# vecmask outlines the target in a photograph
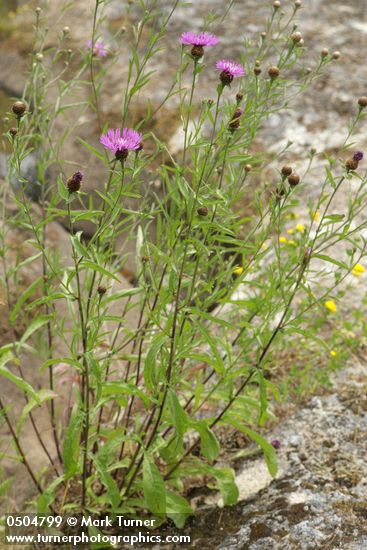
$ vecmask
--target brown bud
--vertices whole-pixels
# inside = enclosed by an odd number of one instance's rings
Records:
[[[323,48],[321,52],[321,56],[322,58],[326,58],[329,54],[329,52],[328,48]]]
[[[288,182],[292,188],[298,185],[300,181],[300,178],[298,174],[294,173],[292,173],[288,178]]]
[[[243,113],[243,109],[239,107],[235,109],[235,111],[230,122],[229,123],[229,129],[231,130],[235,130],[239,128],[240,124],[240,119]]]
[[[243,95],[242,93],[237,93],[236,96],[236,101],[238,105],[241,101],[242,101],[244,96]]]
[[[278,77],[280,73],[280,71],[278,67],[276,66],[272,66],[268,69],[268,73],[270,77],[270,78],[274,79]]]
[[[296,9],[300,8],[302,4],[301,0],[295,0],[295,7]]]
[[[281,2],[279,0],[275,0],[273,3],[274,10],[275,9],[279,9],[281,6]]]
[[[312,68],[311,67],[307,67],[306,72],[308,74],[312,73]]]
[[[149,259],[148,256],[144,255],[141,257],[142,264],[143,263],[147,263]]]
[[[342,56],[341,55],[340,51],[334,51],[332,54],[333,59],[337,60],[338,59]]]
[[[222,83],[224,86],[229,85],[230,85],[233,80],[234,76],[228,72],[226,71],[222,71],[220,74],[220,79]]]
[[[250,172],[252,171],[252,165],[250,164],[246,164],[245,167],[245,172],[249,173]]]
[[[302,39],[302,35],[298,30],[297,32],[293,32],[291,35],[291,40],[295,43],[299,43]]]
[[[357,169],[358,167],[358,160],[354,159],[355,158],[351,158],[347,160],[345,164],[346,169],[349,173],[349,171],[353,171]]]
[[[194,58],[199,59],[204,56],[204,50],[203,46],[199,45],[194,45],[191,50],[191,54]]]
[[[97,291],[97,292],[100,296],[104,295],[107,291],[106,287],[101,285],[102,286],[98,286]]]
[[[14,137],[16,136],[18,132],[17,128],[13,127],[9,129],[9,132],[13,138]]]
[[[261,36],[264,40],[267,36],[267,32],[263,31],[261,34]]]
[[[208,215],[209,211],[207,207],[203,206],[204,207],[200,207],[197,209],[197,213],[201,216],[206,217]]]
[[[22,101],[17,101],[13,104],[12,109],[13,113],[18,117],[22,117],[26,110],[26,104]]]
[[[69,192],[70,193],[74,193],[80,190],[81,184],[82,181],[84,176],[82,172],[78,171],[72,175],[72,176],[67,179],[66,186]]]
[[[367,107],[367,96],[363,96],[358,99],[358,105],[362,108],[363,108]]]
[[[293,170],[291,166],[287,165],[285,165],[281,168],[281,172],[283,176],[287,177],[291,175]]]
[[[254,73],[256,76],[260,75],[262,71],[260,67],[256,66],[254,69]]]

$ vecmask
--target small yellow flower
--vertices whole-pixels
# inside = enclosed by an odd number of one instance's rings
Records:
[[[279,243],[281,244],[285,244],[289,241],[288,240],[286,237],[282,236],[280,236],[279,239]]]
[[[358,263],[353,267],[352,274],[356,277],[360,276],[362,274],[366,271],[365,270],[364,266]]]
[[[298,223],[296,226],[296,231],[303,233],[305,231],[305,227],[302,223]]]
[[[320,213],[317,211],[316,210],[313,216],[313,220],[315,221],[318,221],[320,217]]]
[[[235,268],[233,272],[234,275],[239,276],[243,273],[244,270],[242,266],[239,266]]]
[[[326,308],[330,311],[334,313],[337,311],[337,306],[334,300],[329,300],[324,303],[324,304]]]
[[[337,352],[335,350],[331,350],[330,353],[331,357],[335,358],[337,356]]]
[[[297,245],[296,241],[295,241],[291,239],[291,240],[288,241],[288,244],[295,246]]]
[[[288,234],[292,235],[294,232],[294,230],[292,229],[288,229],[287,232]]]

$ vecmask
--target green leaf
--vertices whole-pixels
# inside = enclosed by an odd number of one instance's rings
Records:
[[[33,320],[24,333],[21,338],[20,342],[23,343],[27,341],[33,333],[43,326],[49,321],[51,317],[48,315],[40,315],[33,319]]]
[[[0,375],[14,383],[19,389],[28,394],[39,404],[39,399],[37,393],[29,383],[24,380],[20,377],[14,374],[4,366],[8,362],[15,359],[11,352],[7,352],[1,356],[0,361]]]
[[[219,454],[220,450],[220,446],[218,441],[215,435],[204,420],[198,421],[191,421],[191,426],[199,433],[200,437],[200,444],[201,452],[206,459],[211,463],[216,459]]]
[[[80,263],[80,267],[84,269],[89,268],[96,272],[98,272],[104,275],[108,278],[111,278],[119,282],[119,279],[113,274],[98,264],[90,260],[84,260]]]
[[[191,507],[186,499],[170,491],[167,491],[166,496],[166,513],[169,518],[174,522],[177,528],[183,528],[188,518],[193,515],[193,511]]]
[[[57,397],[56,393],[50,390],[46,389],[41,389],[37,394],[37,399],[31,398],[23,409],[18,421],[16,430],[18,435],[19,434],[29,413],[30,413],[35,406],[38,406],[47,401]]]
[[[230,468],[223,467],[221,468],[212,468],[211,471],[217,482],[219,491],[220,491],[222,499],[221,505],[226,506],[230,506],[236,504],[238,500],[239,495],[239,491],[235,481],[235,476],[234,471]]]
[[[229,424],[241,431],[247,435],[260,446],[263,452],[264,456],[269,472],[272,477],[276,476],[278,468],[277,463],[277,459],[275,451],[271,444],[266,441],[263,437],[238,421],[229,414],[226,414],[223,419],[223,424]]]
[[[177,396],[171,388],[169,388],[167,400],[169,412],[171,417],[173,421],[173,426],[176,430],[181,440],[183,437],[187,429],[189,424],[186,412],[184,410],[181,405]]]
[[[21,309],[23,305],[34,293],[37,288],[42,282],[42,278],[38,278],[22,293],[12,310],[9,317],[10,323],[13,324],[17,318],[18,314]]]
[[[82,423],[82,415],[78,408],[74,407],[66,434],[64,439],[63,454],[64,467],[65,479],[69,479],[71,477],[78,471],[79,448],[80,435]]]
[[[161,364],[159,361],[159,354],[161,349],[167,341],[167,336],[163,333],[159,333],[153,340],[150,347],[145,359],[144,366],[144,378],[147,389],[151,391],[156,390],[158,385],[160,381],[160,368]]]
[[[121,499],[119,489],[115,481],[112,477],[107,470],[107,462],[97,458],[93,461],[95,462],[97,471],[99,475],[100,480],[105,487],[106,488],[109,501],[113,510],[117,510],[119,507]]]
[[[159,514],[166,514],[166,493],[164,481],[160,473],[151,456],[147,455],[144,456],[143,467],[143,488],[146,505],[152,513]]]

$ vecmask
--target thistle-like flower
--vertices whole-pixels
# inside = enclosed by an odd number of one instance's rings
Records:
[[[224,60],[219,60],[216,64],[216,68],[221,71],[220,75],[220,79],[223,85],[228,85],[232,82],[234,77],[242,77],[245,73],[243,66],[233,61],[229,60],[222,59]]]
[[[87,43],[87,47],[89,48],[93,48],[93,52],[92,52],[95,57],[99,57],[102,58],[106,57],[108,53],[102,41],[97,41],[93,43],[90,39]]]
[[[81,184],[84,176],[83,172],[79,171],[77,171],[71,176],[67,179],[67,181],[66,185],[69,192],[70,193],[74,193],[80,190]]]
[[[191,54],[194,58],[200,59],[204,54],[204,46],[214,46],[218,44],[219,40],[216,35],[205,32],[198,34],[191,32],[185,32],[181,35],[180,40],[181,44],[186,45],[192,45]]]
[[[142,149],[142,135],[133,129],[125,128],[121,131],[118,127],[118,129],[109,129],[106,134],[105,134],[100,137],[100,143],[110,150],[114,152],[115,156],[118,160],[124,160],[127,158],[129,151],[133,150],[136,151]]]

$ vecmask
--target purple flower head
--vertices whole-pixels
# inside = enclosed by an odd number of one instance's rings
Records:
[[[180,40],[181,44],[185,45],[200,46],[213,46],[218,45],[219,41],[218,37],[212,34],[205,32],[199,33],[201,34],[196,34],[192,32],[185,32],[181,35]]]
[[[80,171],[76,171],[72,176],[68,178],[67,183],[67,187],[70,193],[78,192],[81,186],[81,183],[84,177],[84,173]]]
[[[136,151],[142,149],[142,135],[133,129],[125,128],[121,131],[119,127],[118,129],[108,129],[107,134],[100,136],[100,143],[113,152],[118,159],[123,160],[127,157],[129,151],[134,150]]]
[[[281,442],[277,439],[275,439],[271,441],[271,446],[272,444],[273,448],[277,450],[281,448]]]
[[[239,77],[244,75],[245,73],[242,65],[230,60],[219,60],[216,64],[216,68],[221,71],[220,79],[224,85],[229,85],[232,81],[234,77]]]
[[[364,156],[363,152],[361,151],[356,151],[353,156],[353,159],[358,162],[362,160]]]
[[[94,42],[94,46],[92,40],[88,40],[87,45],[88,49],[93,47],[93,55],[94,55],[101,58],[106,57],[108,53],[103,43],[104,42],[98,41]]]

